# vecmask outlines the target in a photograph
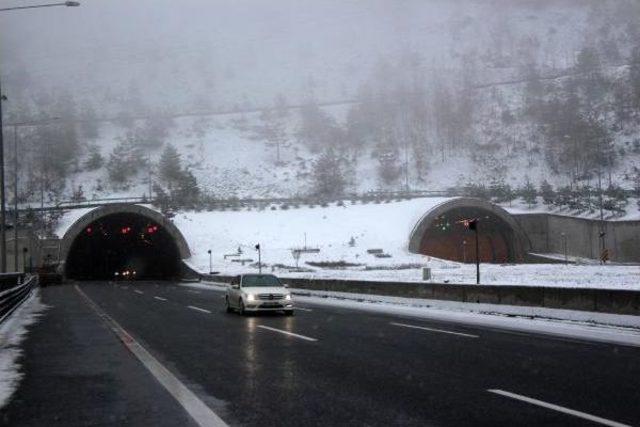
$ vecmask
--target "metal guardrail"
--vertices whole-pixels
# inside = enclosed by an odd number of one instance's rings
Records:
[[[11,272],[7,273],[0,273],[0,292],[4,291],[4,290],[12,288],[16,286],[16,284],[20,283],[24,281],[24,273],[16,272]]]
[[[151,203],[154,201],[146,197],[121,197],[119,198],[109,198],[62,201],[54,204],[49,204],[42,207],[38,206],[24,205],[18,208],[19,212],[31,211],[35,212],[50,211],[85,208],[98,207],[113,204],[118,204],[125,203],[129,204],[146,203]]]
[[[0,324],[6,320],[29,296],[37,283],[37,276],[31,276],[27,277],[16,273],[16,280],[13,287],[0,291]],[[26,278],[26,281],[19,280],[19,278]]]

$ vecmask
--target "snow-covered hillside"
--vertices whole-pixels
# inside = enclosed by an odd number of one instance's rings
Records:
[[[24,15],[2,22],[3,86],[11,101],[4,104],[8,123],[33,122],[16,129],[20,162],[18,199],[31,204],[70,199],[149,195],[157,184],[171,198],[179,184],[163,175],[158,159],[169,144],[177,149],[192,186],[209,199],[311,196],[328,199],[380,190],[442,190],[481,185],[521,190],[528,182],[539,190],[544,181],[565,192],[557,203],[560,209],[591,211],[595,186],[612,187],[613,209],[616,215],[634,215],[639,205],[625,200],[640,191],[640,38],[637,26],[640,8],[634,0],[602,1],[541,0],[537,2],[420,0],[355,2],[336,1],[228,2],[184,1],[178,10],[166,1],[114,2],[93,2],[51,24],[44,14]],[[123,7],[129,12],[118,21],[101,18]]]

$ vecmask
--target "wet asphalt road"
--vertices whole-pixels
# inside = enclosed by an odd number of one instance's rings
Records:
[[[640,425],[640,348],[580,341],[395,316],[302,303],[295,316],[261,315],[246,317],[224,313],[223,293],[217,290],[201,290],[170,283],[119,283],[83,283],[79,287],[104,311],[230,425],[264,426],[339,425],[374,425],[445,426],[468,425],[599,425],[581,417],[487,390],[499,390],[629,425]],[[87,305],[72,285],[41,289],[43,302],[52,306],[32,329],[25,343],[25,377],[10,403],[0,411],[0,421],[8,425],[185,425],[192,422],[187,414],[124,346]]]

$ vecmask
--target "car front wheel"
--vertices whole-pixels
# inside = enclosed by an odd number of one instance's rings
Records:
[[[226,312],[229,313],[231,313],[233,310],[229,303],[229,300],[227,296],[225,299],[226,308]]]
[[[238,308],[238,312],[239,314],[244,316],[246,314],[244,304],[241,298],[239,301]]]
[[[294,311],[292,310],[285,310],[284,312],[286,316],[292,316],[294,315]]]

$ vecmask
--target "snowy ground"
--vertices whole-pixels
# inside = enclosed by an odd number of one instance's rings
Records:
[[[422,267],[431,267],[433,281],[463,284],[475,284],[475,265],[457,263],[409,253],[407,248],[409,235],[421,217],[432,207],[448,199],[426,198],[385,204],[332,206],[321,208],[302,207],[298,209],[230,212],[188,212],[180,214],[173,220],[189,242],[193,255],[188,262],[200,272],[209,271],[209,257],[206,250],[212,249],[212,270],[227,274],[238,274],[257,267],[258,260],[254,245],[260,242],[262,250],[262,263],[283,277],[320,278],[393,281],[422,281]],[[481,282],[485,284],[606,288],[640,290],[640,266],[603,265],[595,264],[581,265],[578,259],[578,265],[548,264],[507,265],[483,264],[481,268]],[[303,247],[306,234],[307,247],[319,249],[318,253],[301,254],[297,265],[309,271],[293,272],[296,262],[291,249]],[[366,252],[370,249],[382,249],[390,258],[378,258]],[[352,265],[320,267],[312,263],[330,263],[344,262]],[[243,251],[240,255],[231,257],[225,255],[237,254],[239,248]],[[238,260],[247,260],[243,266]],[[353,236],[353,246],[349,243]]]
[[[0,408],[6,404],[17,387],[22,375],[19,369],[19,365],[18,360],[22,352],[20,345],[25,338],[27,333],[27,327],[37,321],[39,314],[47,308],[40,301],[39,291],[36,289],[33,293],[0,327]]]
[[[212,270],[225,274],[236,274],[257,269],[258,254],[254,248],[256,243],[261,243],[263,267],[283,277],[422,282],[422,267],[432,268],[432,281],[440,283],[475,284],[475,265],[452,262],[409,253],[407,247],[411,231],[425,213],[435,206],[448,200],[444,198],[422,198],[392,203],[332,205],[324,208],[303,206],[297,208],[206,212],[181,212],[173,220],[188,242],[193,256],[186,262],[202,273],[210,271],[208,249],[212,251]],[[589,260],[575,259],[576,265],[550,264],[505,265],[485,264],[481,266],[482,284],[603,288],[640,290],[640,266],[626,265],[600,265]],[[66,214],[61,220],[57,230],[58,236],[63,236],[72,223],[91,209],[78,209]],[[305,247],[317,251],[317,253],[302,253],[296,263],[292,250]],[[390,257],[381,259],[366,251],[378,248]],[[296,264],[303,271],[296,271]]]
[[[640,347],[640,317],[633,316],[531,307],[468,303],[360,294],[291,289],[296,303],[321,305],[382,313],[403,317],[430,319],[495,328],[537,333],[562,337],[568,337]],[[183,286],[219,291],[223,291],[227,285],[213,282],[204,283],[182,283]]]

